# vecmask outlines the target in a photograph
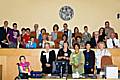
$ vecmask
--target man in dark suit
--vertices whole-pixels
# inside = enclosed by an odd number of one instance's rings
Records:
[[[99,33],[100,32],[97,31],[93,32],[93,37],[91,39],[91,48],[97,48],[97,44],[99,40]]]
[[[0,43],[2,48],[8,48],[7,40],[6,37],[8,33],[8,32],[10,29],[8,26],[8,21],[4,21],[4,26],[2,27],[0,27]]]
[[[51,74],[52,72],[52,65],[54,60],[55,62],[56,58],[55,51],[54,50],[50,51],[49,52],[50,44],[49,43],[45,43],[45,47],[46,51],[42,51],[41,54],[40,60],[42,64],[42,72],[46,74]]]

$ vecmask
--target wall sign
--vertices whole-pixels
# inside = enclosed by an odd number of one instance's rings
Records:
[[[69,6],[64,6],[60,9],[59,14],[60,18],[65,21],[68,21],[72,19],[74,15],[74,10]]]

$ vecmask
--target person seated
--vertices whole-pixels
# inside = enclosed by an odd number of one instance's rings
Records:
[[[35,43],[35,38],[33,37],[31,37],[30,41],[28,41],[27,45],[26,43],[26,48],[36,48],[37,46],[36,41]]]
[[[118,33],[115,33],[115,38],[118,39]]]
[[[75,27],[74,29],[74,33],[72,33],[72,48],[75,42],[76,44],[77,40],[78,38],[78,43],[81,43],[82,39],[82,33],[80,32],[79,31],[78,27]]]
[[[101,27],[99,30],[99,38],[98,42],[104,42],[102,41],[106,42],[106,37],[107,39],[105,32],[105,28]]]
[[[85,46],[86,50],[83,51],[83,53],[85,57],[85,62],[84,66],[85,74],[94,74],[95,62],[95,53],[92,49],[91,51],[91,43],[90,42],[86,42]]]
[[[49,48],[50,50],[50,44],[49,43],[45,43],[45,51],[42,51],[41,54],[40,60],[42,64],[42,72],[46,74],[51,74],[52,72],[52,67],[53,61],[57,60],[56,59],[55,51],[54,50],[50,51]]]
[[[21,79],[25,79],[29,77],[30,75],[31,70],[30,66],[30,62],[28,62],[26,61],[26,57],[24,56],[20,56],[19,58],[20,64],[19,62],[20,71],[20,75]]]
[[[120,48],[120,43],[119,39],[117,39],[114,32],[110,34],[110,38],[108,39],[107,40],[107,48]]]
[[[54,48],[55,46],[55,44],[53,40],[52,41],[52,36],[50,34],[48,37],[48,41],[46,41],[50,44],[50,48]]]
[[[109,50],[105,49],[105,43],[103,42],[99,42],[98,44],[98,48],[95,53],[95,58],[96,64],[97,74],[100,74],[101,68],[101,58],[104,56],[111,56],[111,54]]]
[[[11,29],[8,31],[7,38],[8,44],[10,49],[11,48],[17,48],[18,43],[18,39],[20,36],[19,30],[17,30],[17,24],[15,23],[13,23],[13,29]]]
[[[30,28],[27,28],[26,31],[25,35],[23,37],[23,41],[26,45],[28,42],[29,40],[30,42]]]
[[[72,73],[75,74],[73,73],[78,73],[80,75],[84,74],[84,63],[85,61],[83,52],[80,51],[80,45],[77,43],[75,43],[73,47],[74,48],[74,52],[72,52],[72,54],[70,56],[70,63],[72,66]]]
[[[40,48],[45,48],[45,42],[46,44],[48,40],[46,39],[48,39],[48,35],[44,34],[42,36],[42,40],[39,44]]]
[[[72,38],[72,32],[69,28],[68,30],[68,24],[66,23],[64,23],[63,26],[64,29],[60,30],[67,36],[67,41],[69,44],[70,49],[72,45],[71,41],[73,40],[71,40]]]
[[[44,28],[42,28],[39,34],[38,38],[39,42],[42,42],[43,36],[45,33],[46,35],[46,29]]]
[[[99,40],[99,33],[100,32],[97,31],[93,32],[93,37],[91,39],[91,48],[97,48],[97,44]]]
[[[66,40],[63,44],[63,47],[60,49],[59,50],[57,56],[57,61],[65,61],[68,65],[68,72],[67,70],[68,74],[71,74],[72,73],[72,69],[70,63],[69,65],[70,60],[71,50],[69,50],[69,46],[68,48],[69,44]]]
[[[18,38],[20,45],[19,43],[19,48],[25,48],[25,43],[23,41],[23,36],[25,35],[26,31],[26,29],[24,28],[21,29],[21,34],[19,38],[19,40]]]
[[[88,26],[84,26],[84,33],[82,35],[82,39],[84,42],[84,44],[88,41],[92,40],[91,39],[91,35],[88,31]]]
[[[85,48],[84,43],[82,40],[83,39],[79,36],[76,36],[75,41],[73,40],[72,44],[73,42],[72,46],[73,45],[76,43],[78,43],[79,44],[81,48]]]
[[[68,39],[66,38],[68,38],[66,34],[64,34],[62,35],[62,39],[59,43],[59,48],[63,48],[63,47],[64,41],[65,43]]]

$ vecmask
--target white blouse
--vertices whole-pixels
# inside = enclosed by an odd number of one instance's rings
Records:
[[[111,53],[106,49],[102,49],[104,50],[97,49],[95,53],[96,64],[97,68],[101,68],[101,60],[102,56],[111,56]]]

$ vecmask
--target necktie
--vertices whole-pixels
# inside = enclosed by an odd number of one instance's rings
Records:
[[[4,29],[7,34],[7,29],[6,28]]]
[[[113,39],[112,40],[113,46],[115,46],[115,43]]]
[[[35,38],[37,38],[37,31],[35,29]]]

